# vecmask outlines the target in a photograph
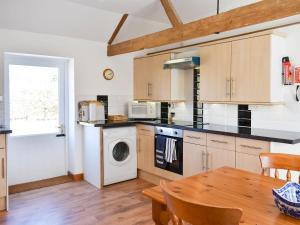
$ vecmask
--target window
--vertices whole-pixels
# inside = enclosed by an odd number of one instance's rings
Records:
[[[13,131],[13,135],[26,135],[41,134],[54,133],[58,132],[59,120],[59,68],[53,67],[30,66],[26,65],[17,65],[9,64],[9,82],[10,112],[10,126]]]

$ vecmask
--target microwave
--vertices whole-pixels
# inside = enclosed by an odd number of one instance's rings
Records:
[[[130,102],[128,105],[128,117],[131,119],[153,119],[157,118],[156,105],[156,103],[152,102]]]

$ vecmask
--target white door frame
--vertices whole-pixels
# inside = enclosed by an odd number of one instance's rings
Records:
[[[69,106],[68,91],[68,83],[70,59],[61,57],[56,57],[39,55],[25,54],[6,52],[4,55],[4,94],[3,98],[4,102],[4,119],[6,125],[9,125],[10,121],[9,91],[9,64],[22,65],[28,65],[46,67],[58,67],[60,71],[64,71],[64,74],[60,74],[59,79],[64,79],[59,81],[60,86],[59,91],[59,96],[64,95],[63,101],[60,101],[59,109],[64,111],[60,112],[59,115],[60,116],[59,121],[62,122],[62,120],[64,125],[65,143],[64,153],[65,155],[65,171],[67,175],[68,169],[68,140],[67,142],[68,136],[68,117],[69,109],[68,104]],[[35,136],[42,135],[50,135],[48,134],[39,134]]]

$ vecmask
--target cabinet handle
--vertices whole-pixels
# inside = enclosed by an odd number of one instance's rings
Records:
[[[151,97],[152,95],[152,84],[150,83],[148,83],[148,97]]]
[[[140,152],[140,138],[138,138],[138,152]]]
[[[226,79],[226,96],[230,96],[231,87],[231,83],[230,79]]]
[[[186,137],[188,138],[200,140],[202,138],[198,137],[192,136],[187,135]]]
[[[150,130],[144,129],[142,128],[139,130],[144,131],[150,132]]]
[[[203,150],[202,153],[202,170],[205,171],[206,169],[206,158],[205,160],[206,156],[206,154]]]
[[[209,161],[210,153],[206,153],[206,170],[209,170],[210,169],[209,165]]]
[[[230,83],[231,91],[231,96],[234,96],[235,94],[235,80],[233,79],[231,79],[231,85]]]
[[[227,144],[229,143],[225,141],[213,140],[209,140],[212,142],[223,144]]]
[[[5,160],[6,159],[2,158],[2,177],[4,180],[5,176]]]
[[[252,149],[258,150],[262,150],[264,148],[253,146],[245,145],[241,144],[243,145],[239,145],[242,147]]]

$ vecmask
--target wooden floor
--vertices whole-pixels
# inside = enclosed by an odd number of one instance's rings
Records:
[[[151,204],[150,200],[142,195],[141,191],[145,188],[151,187],[153,185],[141,180],[130,181],[110,186],[100,191],[94,187],[85,182],[72,182],[45,188],[14,194],[10,196],[10,208],[9,212],[5,212],[0,213],[0,224],[7,225],[105,225],[153,225],[151,217]]]

